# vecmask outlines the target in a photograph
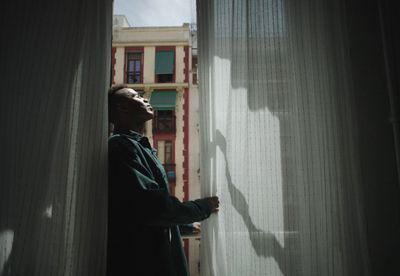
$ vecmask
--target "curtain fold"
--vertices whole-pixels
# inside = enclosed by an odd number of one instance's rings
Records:
[[[305,275],[372,275],[370,255],[367,239],[367,225],[364,200],[363,173],[360,165],[358,123],[355,113],[356,100],[354,94],[345,2],[328,0],[293,1],[289,0],[227,0],[215,1],[197,0],[198,17],[202,155],[201,179],[203,195],[218,194],[221,199],[221,212],[204,223],[201,247],[201,275]]]
[[[0,171],[0,275],[101,275],[105,273],[107,214],[107,121],[106,92],[109,85],[112,18],[112,2],[107,0],[95,1],[16,1],[1,5],[1,35],[8,43],[2,43],[0,52],[1,70],[0,118],[2,129],[0,140],[2,161]]]

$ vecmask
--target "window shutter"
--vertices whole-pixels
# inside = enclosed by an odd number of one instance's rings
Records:
[[[155,74],[159,75],[160,74],[173,74],[174,68],[174,51],[158,51],[157,50],[156,55]]]
[[[175,110],[176,104],[176,91],[154,91],[151,95],[150,99],[150,103],[156,111],[157,110]]]

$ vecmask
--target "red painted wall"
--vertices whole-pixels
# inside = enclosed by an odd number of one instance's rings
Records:
[[[183,108],[184,112],[183,119],[184,123],[183,130],[184,135],[183,142],[184,144],[183,151],[184,160],[183,165],[183,188],[184,196],[183,200],[186,201],[189,199],[189,92],[188,88],[185,88],[183,92],[184,102]]]

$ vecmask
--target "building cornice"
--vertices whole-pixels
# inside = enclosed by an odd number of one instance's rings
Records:
[[[188,45],[190,40],[190,31],[188,27],[133,27],[129,28],[125,28],[114,30],[113,35],[113,44],[118,46],[141,45],[150,45],[148,46],[157,45]]]
[[[184,26],[153,26],[133,27],[126,27],[120,28],[121,31],[125,31],[146,32],[150,32],[155,31],[153,32],[161,31],[165,32],[166,31],[190,31],[190,30],[189,26],[185,24]]]
[[[151,91],[156,90],[166,89],[175,90],[179,92],[182,92],[184,88],[188,88],[190,84],[186,83],[143,83],[141,84],[127,84],[130,88],[147,91]]]
[[[175,41],[151,42],[148,41],[144,42],[119,42],[114,41],[112,45],[112,47],[136,47],[141,46],[139,47],[158,46],[189,46],[189,44],[186,40],[186,42],[182,41]]]

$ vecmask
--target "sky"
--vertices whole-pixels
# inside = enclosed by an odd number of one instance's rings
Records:
[[[183,23],[196,23],[195,0],[114,0],[114,14],[121,14],[126,16],[129,22],[130,26],[134,27],[143,26],[182,26]]]

